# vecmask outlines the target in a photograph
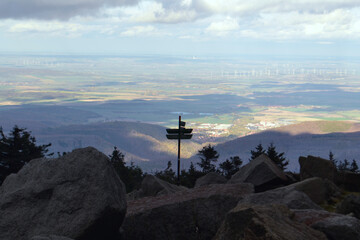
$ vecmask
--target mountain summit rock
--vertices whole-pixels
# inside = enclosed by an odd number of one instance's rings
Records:
[[[93,148],[89,147],[82,149],[78,149],[74,151],[56,159],[36,159],[31,161],[18,172],[7,177],[0,189],[0,207],[1,211],[0,226],[0,240],[27,240],[40,235],[58,235],[78,240],[115,239],[118,234],[118,230],[121,225],[127,208],[124,185],[109,162],[107,156]]]
[[[232,176],[228,183],[235,183],[244,182],[253,184],[256,192],[267,190],[281,186],[285,185],[288,181],[287,177],[281,169],[266,155],[262,154],[244,166],[240,168],[240,170]]]

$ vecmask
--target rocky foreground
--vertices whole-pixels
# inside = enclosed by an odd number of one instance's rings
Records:
[[[279,240],[306,239],[360,239],[360,186],[360,175],[343,172],[339,173],[330,161],[309,156],[300,158],[300,182],[292,173],[284,173],[264,155],[246,165],[228,181],[213,173],[200,178],[193,189],[175,186],[149,175],[145,177],[140,189],[127,195],[123,184],[111,165],[107,157],[95,149],[90,147],[76,150],[58,159],[37,159],[24,166],[18,173],[8,176],[0,188],[0,240],[101,240],[182,239],[206,240],[269,239]]]

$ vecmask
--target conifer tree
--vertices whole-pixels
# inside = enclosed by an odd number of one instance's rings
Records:
[[[277,152],[276,149],[275,145],[273,143],[269,143],[271,144],[269,145],[266,153],[271,160],[278,166],[283,170],[284,170],[289,163],[284,156],[284,152],[280,153]]]
[[[219,164],[220,172],[228,179],[230,179],[232,175],[236,173],[240,168],[243,162],[238,155],[233,157],[230,157],[230,159],[226,159],[223,163]]]
[[[338,170],[341,171],[349,171],[350,169],[350,164],[348,160],[346,159],[343,160],[345,161],[340,161],[338,165]]]
[[[111,155],[109,155],[110,160],[115,168],[124,168],[125,166],[125,162],[124,158],[125,158],[124,154],[120,151],[118,149],[115,145],[114,148],[114,149]]]
[[[331,150],[329,153],[329,160],[334,163],[335,166],[337,166],[337,163],[338,165],[336,158],[335,160],[334,155]]]
[[[126,192],[130,192],[139,187],[144,176],[143,172],[140,167],[136,166],[135,166],[133,162],[130,163],[130,166],[126,166],[125,159],[125,155],[115,146],[113,151],[111,155],[109,155],[110,161],[114,167],[121,180],[122,180],[126,187]]]
[[[354,172],[358,172],[359,168],[356,161],[355,160],[354,158],[353,160],[350,167],[350,171]]]
[[[197,179],[205,175],[204,174],[202,171],[197,170],[192,162],[191,161],[189,169],[187,171],[183,169],[181,172],[180,179],[180,184],[187,187],[191,188],[194,187],[195,184]]]
[[[250,157],[249,161],[253,160],[261,155],[265,153],[265,149],[263,149],[263,147],[261,143],[259,144],[255,147],[255,150],[251,150],[251,159]]]
[[[204,146],[201,150],[199,150],[197,155],[200,157],[201,161],[200,163],[197,163],[200,167],[202,169],[203,173],[215,172],[215,169],[216,167],[214,163],[218,161],[219,155],[215,149],[214,148],[214,147],[209,144],[208,146]]]
[[[159,171],[155,173],[155,176],[161,179],[170,183],[171,183],[175,184],[177,180],[178,179],[174,176],[176,175],[172,168],[172,164],[170,160],[169,162],[168,160],[167,167],[164,171]]]
[[[0,126],[0,185],[8,175],[12,173],[16,173],[26,164],[30,161],[34,159],[53,155],[53,153],[48,154],[48,148],[52,144],[38,145],[37,146],[35,137],[31,136],[31,132],[27,131],[26,128],[20,128],[15,125],[7,137]]]

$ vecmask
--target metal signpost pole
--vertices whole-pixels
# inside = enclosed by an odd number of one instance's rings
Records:
[[[180,183],[180,161],[181,143],[181,139],[190,139],[192,138],[192,134],[191,134],[193,129],[186,129],[185,127],[186,123],[182,121],[181,120],[181,116],[179,116],[179,122],[178,129],[166,129],[167,133],[166,137],[170,140],[178,140],[178,161],[177,178],[178,186]]]
[[[181,139],[181,116],[179,116],[179,122],[178,131],[179,129],[178,138],[178,163],[177,176],[177,181],[179,186],[180,184],[180,155]]]

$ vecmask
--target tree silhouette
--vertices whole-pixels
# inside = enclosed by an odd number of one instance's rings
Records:
[[[197,179],[205,175],[204,174],[202,171],[197,170],[192,162],[191,163],[189,168],[188,171],[184,170],[181,171],[180,180],[180,184],[187,187],[191,188],[194,187],[195,184]]]
[[[356,161],[355,160],[354,158],[353,160],[350,167],[350,171],[354,172],[358,172],[359,168]]]
[[[111,155],[109,155],[110,160],[114,167],[116,168],[121,167],[125,167],[125,159],[124,161],[125,156],[121,151],[120,152],[116,146],[114,146],[114,149]]]
[[[250,157],[249,161],[253,160],[261,155],[265,153],[265,149],[263,149],[263,147],[261,143],[259,144],[255,147],[255,150],[251,150],[251,159]]]
[[[338,165],[338,170],[341,171],[349,171],[350,169],[350,164],[348,160],[346,159],[343,160],[345,161],[340,161]]]
[[[355,159],[353,159],[351,163],[346,159],[342,160],[344,161],[339,160],[339,161],[334,158],[334,154],[330,151],[329,156],[329,160],[333,162],[335,166],[338,171],[348,171],[355,172],[355,173],[359,172],[359,168]]]
[[[180,185],[185,186],[190,188],[194,187],[196,180],[200,177],[204,176],[203,172],[196,169],[192,161],[188,170],[182,169],[180,173]],[[156,171],[154,175],[159,178],[163,180],[173,184],[177,184],[177,178],[175,173],[172,169],[172,166],[171,161],[168,161],[167,167],[165,170],[161,171]]]
[[[334,157],[334,155],[331,150],[329,153],[329,160],[334,163],[335,167],[336,166],[338,165],[337,161]]]
[[[284,156],[284,152],[280,153],[277,152],[276,149],[275,145],[273,143],[269,143],[271,144],[269,145],[266,153],[271,160],[278,166],[283,170],[284,170],[289,163]]]
[[[172,164],[170,160],[169,162],[168,160],[167,167],[164,171],[160,171],[155,173],[155,176],[161,179],[170,183],[175,184],[177,179],[176,180],[175,173],[172,168]]]
[[[197,163],[200,167],[201,168],[203,173],[205,173],[214,172],[216,167],[214,163],[218,161],[219,155],[215,149],[214,148],[214,147],[209,144],[208,146],[204,146],[201,150],[199,150],[197,155],[200,157],[201,161],[200,163]]]
[[[111,155],[109,155],[110,161],[115,169],[121,180],[122,180],[126,187],[126,192],[130,192],[139,187],[144,176],[143,172],[140,167],[136,166],[131,162],[130,166],[126,166],[125,159],[125,155],[115,146],[113,151]]]
[[[258,157],[262,154],[266,154],[273,162],[283,170],[284,170],[289,163],[284,156],[285,153],[284,152],[280,153],[277,152],[276,149],[275,145],[272,143],[271,142],[266,151],[265,150],[262,145],[262,144],[257,145],[255,149],[256,150],[251,150],[251,158],[248,160],[251,161]]]
[[[222,163],[219,164],[219,167],[222,174],[228,179],[230,179],[232,175],[236,173],[240,168],[243,162],[238,155],[233,157],[230,157],[230,161],[229,159],[227,159]]]
[[[337,167],[338,170],[341,171],[349,171],[357,173],[359,170],[358,164],[357,163],[355,159],[352,160],[351,165],[350,162],[346,159],[342,160],[344,161],[339,161],[339,163]]]
[[[16,124],[10,132],[8,137],[5,135],[2,128],[0,126],[0,185],[6,177],[12,173],[16,173],[26,164],[30,161],[34,159],[39,158],[46,156],[50,156],[54,153],[48,154],[48,148],[51,144],[40,145],[36,145],[36,141],[35,137],[31,136],[31,132],[28,131],[24,128],[19,128]]]

